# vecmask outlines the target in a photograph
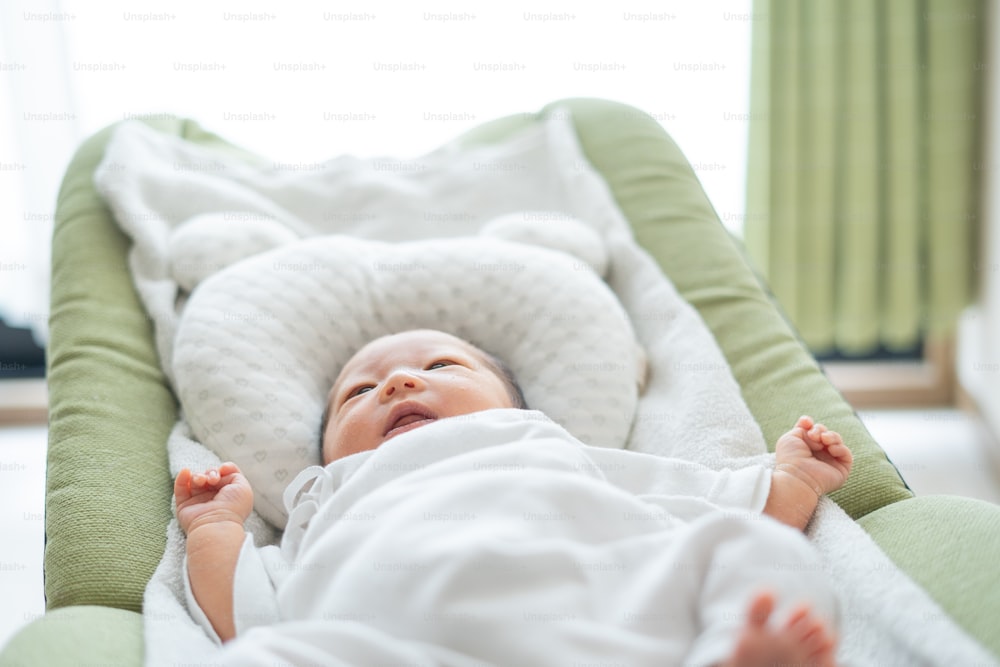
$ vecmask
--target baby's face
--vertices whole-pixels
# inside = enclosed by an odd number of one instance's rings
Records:
[[[479,349],[460,339],[439,331],[415,330],[376,339],[357,352],[343,368],[329,395],[329,418],[323,437],[324,464],[354,453],[374,449],[395,436],[442,418],[462,415],[493,408],[510,408],[512,403],[505,384],[496,374]]]

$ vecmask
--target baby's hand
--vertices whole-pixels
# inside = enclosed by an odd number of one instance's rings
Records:
[[[234,463],[224,463],[217,469],[211,468],[204,473],[192,474],[188,468],[182,469],[175,480],[174,492],[178,520],[186,535],[201,525],[223,521],[234,521],[241,525],[249,516],[253,506],[253,494],[249,483]]]
[[[846,482],[852,466],[853,455],[838,433],[830,430],[821,424],[816,424],[811,417],[803,416],[796,423],[795,427],[781,437],[776,444],[776,467],[789,472],[808,484],[820,495],[828,493],[840,488]]]

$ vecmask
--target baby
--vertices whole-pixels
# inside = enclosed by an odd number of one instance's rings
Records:
[[[366,345],[343,367],[330,392],[322,429],[323,464],[372,449],[400,435],[439,420],[496,408],[526,408],[524,397],[510,371],[501,361],[467,342],[440,331],[416,330],[379,338]],[[183,469],[176,479],[174,490],[178,520],[187,537],[187,562],[189,582],[195,598],[223,642],[236,636],[233,615],[233,582],[236,565],[245,536],[243,525],[253,507],[253,491],[235,464],[227,463],[198,475]],[[852,466],[852,455],[838,434],[804,416],[776,444],[776,460],[764,513],[789,526],[803,530],[813,514],[821,496],[843,486]],[[760,592],[750,600],[742,630],[727,665],[804,664],[833,665],[835,650],[833,631],[808,605],[799,606],[778,628],[770,620],[777,601],[771,592]]]

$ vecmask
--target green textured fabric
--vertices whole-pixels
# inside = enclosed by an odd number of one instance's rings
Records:
[[[176,403],[165,385],[151,337],[153,329],[133,289],[125,258],[130,242],[119,229],[92,185],[92,172],[101,159],[110,132],[106,130],[85,142],[70,165],[60,191],[54,231],[48,378],[50,408],[46,508],[45,587],[47,608],[94,604],[140,611],[143,590],[165,546],[165,528],[170,516],[170,485],[165,446],[167,435],[176,418]],[[135,476],[141,472],[143,484],[135,484]]]
[[[135,292],[127,264],[128,240],[93,187],[92,176],[112,132],[109,127],[83,144],[69,166],[59,194],[52,247],[53,263],[48,361],[49,423],[46,511],[45,584],[47,608],[95,604],[140,611],[144,588],[161,556],[165,543],[172,488],[164,443],[177,417],[177,404],[162,374],[152,338],[152,326]],[[159,130],[251,159],[255,159],[187,121],[159,121],[149,123]],[[144,484],[134,484],[135,471],[142,471]]]
[[[71,606],[49,612],[26,627],[11,639],[0,655],[0,667],[80,667],[85,665],[108,667],[129,667],[143,664],[142,617],[139,613],[103,606]]]
[[[1000,658],[1000,634],[997,630],[1000,617],[1000,597],[997,593],[996,575],[1000,562],[1000,506],[974,499],[946,496],[925,496],[887,506],[862,518],[859,523],[895,563],[929,593],[956,622]]]
[[[68,170],[61,193],[54,241],[50,368],[50,434],[47,511],[46,588],[49,609],[74,605],[103,605],[91,611],[81,606],[51,613],[23,629],[0,658],[15,660],[39,650],[66,657],[23,664],[140,664],[141,627],[136,615],[107,608],[140,610],[143,589],[162,553],[170,510],[170,484],[164,443],[176,416],[176,404],[158,367],[150,325],[137,299],[126,266],[128,243],[91,187],[92,173],[109,135],[105,130],[84,144]],[[671,139],[651,117],[631,107],[607,101],[578,99],[558,102],[572,111],[585,153],[606,178],[640,240],[713,330],[769,443],[773,443],[802,412],[814,415],[845,435],[857,458],[851,481],[834,497],[852,516],[859,517],[911,495],[850,408],[830,386],[751,269],[739,245],[723,228],[688,163]],[[195,123],[179,122],[150,123],[161,130],[254,161],[261,160],[200,129]],[[469,143],[496,141],[535,121],[538,115],[522,114],[487,123],[458,141]],[[85,617],[79,627],[107,623],[110,634],[94,632],[67,651],[57,619],[70,610]],[[141,473],[146,484],[123,484]]]
[[[978,206],[976,165],[980,136],[983,0],[886,0],[818,0],[806,3],[783,0],[755,0],[751,84],[750,132],[745,235],[749,249],[809,347],[817,352],[869,353],[881,347],[908,350],[925,340],[951,336],[959,313],[972,296]]]

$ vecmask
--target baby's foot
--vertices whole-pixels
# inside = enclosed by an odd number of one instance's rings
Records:
[[[768,622],[773,611],[775,601],[771,593],[760,593],[751,601],[746,625],[737,641],[736,647],[730,658],[723,663],[723,667],[769,667],[775,664],[817,667],[832,667],[835,663],[835,640],[825,623],[806,606],[797,607],[782,627],[771,627]]]

